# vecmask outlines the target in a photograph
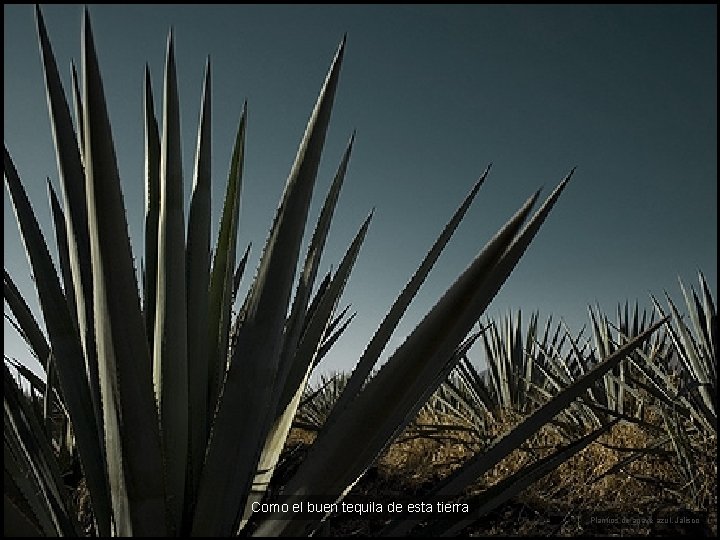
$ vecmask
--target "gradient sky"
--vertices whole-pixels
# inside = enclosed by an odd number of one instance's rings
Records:
[[[390,347],[395,348],[502,224],[541,185],[545,196],[576,165],[576,174],[523,259],[487,311],[492,318],[520,308],[563,319],[576,331],[587,321],[587,305],[598,303],[609,314],[625,299],[649,308],[649,293],[680,299],[677,278],[696,286],[698,269],[703,271],[717,299],[717,7],[713,5],[500,6],[496,5],[90,5],[135,253],[142,253],[143,179],[142,77],[145,61],[152,71],[156,111],[161,110],[162,73],[167,30],[174,27],[181,104],[186,192],[190,189],[203,68],[209,54],[213,68],[213,207],[216,231],[233,138],[243,101],[248,99],[248,132],[238,247],[242,250],[252,240],[254,248],[245,284],[252,275],[304,128],[338,41],[347,33],[347,49],[310,218],[313,224],[348,137],[357,128],[356,144],[323,261],[323,271],[336,264],[367,213],[375,206],[376,214],[343,301],[359,313],[320,371],[351,370],[380,320],[450,216],[488,163],[494,163],[488,180],[403,321]],[[32,5],[4,5],[4,138],[48,237],[53,238],[44,178],[59,186],[46,103]],[[81,5],[51,5],[42,8],[66,89],[70,88],[70,61],[80,59]],[[37,302],[11,204],[4,198],[4,265],[36,308]],[[25,360],[31,356],[5,321],[5,354]]]

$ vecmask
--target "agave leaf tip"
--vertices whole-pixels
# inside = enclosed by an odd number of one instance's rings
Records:
[[[544,185],[543,185],[535,191],[533,195],[531,197],[532,201],[530,205],[530,206],[534,206],[534,205],[539,197],[544,188]]]
[[[565,184],[571,179],[575,172],[577,167],[573,167],[566,176],[563,180],[562,182],[563,186]]]
[[[94,56],[97,56],[97,54],[94,50],[94,39],[92,31],[90,16],[89,10],[87,4],[83,11],[83,22],[84,38],[84,42],[89,50],[91,50]]]
[[[174,55],[174,27],[171,25],[168,32],[167,41],[167,57],[171,59]]]
[[[486,168],[477,180],[471,192],[473,197],[478,191],[486,179],[491,169],[492,163],[489,163]]]
[[[90,21],[90,17],[88,4],[83,7],[83,22],[86,27],[89,27]]]
[[[44,46],[45,42],[49,41],[43,16],[39,4],[35,4],[35,9],[36,25],[40,41]]]
[[[343,56],[347,38],[347,33],[345,33],[342,39],[337,48],[334,59],[332,64],[340,63],[341,60]]]

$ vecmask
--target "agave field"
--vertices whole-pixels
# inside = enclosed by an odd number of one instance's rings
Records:
[[[3,272],[6,316],[44,369],[39,377],[20,359],[4,357],[5,498],[4,533],[9,536],[192,536],[419,535],[496,534],[508,531],[502,517],[521,508],[566,515],[556,529],[532,529],[532,519],[512,514],[517,534],[589,532],[572,526],[590,508],[617,512],[632,499],[641,511],[654,512],[669,504],[693,514],[687,521],[715,534],[717,397],[717,322],[714,301],[702,273],[698,289],[682,287],[685,306],[651,296],[648,309],[621,307],[614,318],[590,308],[588,330],[575,333],[534,313],[524,326],[521,313],[497,321],[484,316],[488,306],[522,258],[573,176],[571,169],[544,201],[532,193],[471,261],[384,364],[379,362],[401,319],[490,174],[489,166],[459,204],[387,311],[351,373],[322,377],[311,386],[311,375],[355,316],[339,306],[374,215],[370,211],[333,271],[320,275],[320,263],[355,142],[352,134],[315,223],[308,223],[314,188],[343,63],[345,39],[338,45],[300,143],[253,277],[245,276],[249,250],[236,252],[246,141],[246,107],[239,121],[229,166],[217,236],[211,239],[211,65],[206,64],[189,201],[185,199],[173,34],[167,41],[161,108],[146,71],[144,94],[144,238],[130,238],[126,207],[139,204],[124,197],[89,13],[83,15],[81,73],[72,67],[72,87],[64,89],[40,8],[35,19],[62,194],[48,184],[54,231],[42,231],[26,185],[8,147],[4,148],[4,178],[31,269],[40,309],[37,314],[8,271]],[[406,505],[396,516],[374,510],[391,502]],[[143,243],[144,254],[136,267],[131,242]],[[342,503],[357,511],[356,520],[341,515]],[[248,282],[247,295],[239,299],[242,281]]]
[[[541,328],[536,312],[523,327],[521,312],[496,321],[484,320],[481,357],[488,365],[482,372],[466,353],[406,429],[376,464],[376,478],[371,487],[398,497],[397,485],[419,499],[432,497],[474,460],[477,464],[460,499],[475,507],[472,518],[449,525],[446,519],[419,533],[502,535],[651,535],[684,534],[717,535],[716,363],[717,327],[714,302],[700,273],[700,294],[681,288],[687,302],[684,316],[667,295],[665,308],[652,296],[653,311],[620,306],[612,320],[597,309],[589,309],[589,335],[582,331],[573,336],[563,323],[552,324],[551,316]],[[628,339],[639,334],[667,311],[673,315],[664,327],[540,429],[528,436],[499,462],[486,457],[579,378]],[[347,383],[348,375],[323,376],[315,388],[308,389],[295,418],[292,451],[301,454],[321,429]],[[406,518],[388,530],[370,522],[352,524],[356,529],[346,529],[342,521],[329,521],[329,530],[396,535],[411,532],[414,524]],[[625,524],[603,524],[592,516],[626,517]],[[687,524],[664,526],[662,516],[671,514]],[[298,458],[288,451],[287,463]]]

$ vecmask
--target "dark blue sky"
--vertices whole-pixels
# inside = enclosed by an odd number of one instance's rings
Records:
[[[150,65],[156,97],[156,110],[160,110],[165,41],[169,27],[174,27],[182,108],[185,184],[189,193],[203,69],[207,54],[213,63],[213,209],[218,216],[234,133],[244,98],[248,100],[248,135],[239,247],[255,246],[248,273],[251,277],[300,139],[336,45],[347,31],[347,49],[311,217],[312,224],[351,131],[357,128],[357,139],[322,268],[336,263],[366,214],[376,206],[375,218],[344,298],[359,314],[324,369],[350,369],[393,300],[460,201],[490,161],[494,167],[479,196],[408,313],[392,346],[396,346],[508,217],[540,185],[548,193],[574,165],[578,171],[537,238],[486,314],[496,316],[518,308],[563,318],[576,330],[587,320],[586,306],[597,303],[610,314],[625,299],[649,307],[648,293],[679,295],[678,277],[693,285],[701,269],[717,294],[717,8],[713,5],[490,6],[486,5],[318,5],[214,6],[90,5],[90,10],[109,106],[134,249],[141,253],[143,202],[142,76],[145,61]],[[49,237],[52,233],[44,182],[47,175],[58,185],[32,9],[29,5],[4,5],[4,138]],[[71,59],[80,60],[80,5],[53,5],[42,8],[67,90]],[[5,267],[36,303],[13,212],[5,197]],[[5,322],[5,354],[22,358],[29,356]]]

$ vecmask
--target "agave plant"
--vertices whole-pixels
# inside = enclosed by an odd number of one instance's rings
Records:
[[[499,437],[487,450],[476,454],[435,486],[426,496],[429,500],[461,496],[466,487],[490,470],[502,460],[520,447],[543,426],[568,409],[588,391],[638,347],[647,341],[665,319],[663,319],[605,358],[581,377],[566,387],[520,422],[515,428]],[[475,510],[467,519],[461,519],[449,526],[436,522],[430,525],[429,534],[450,535],[460,532],[463,528],[521,491],[531,483],[549,472],[594,441],[617,422],[619,418],[614,418],[556,450],[548,456],[524,467],[480,495],[473,501]],[[420,523],[420,519],[394,520],[384,532],[390,536],[406,534]]]
[[[675,389],[675,396],[683,398],[688,410],[701,428],[711,432],[717,432],[717,356],[718,339],[717,318],[715,305],[704,275],[699,273],[700,295],[691,287],[689,292],[680,280],[680,285],[691,324],[687,324],[667,293],[666,298],[672,318],[666,325],[677,359],[676,381],[672,381],[670,369],[665,368],[658,374],[659,378],[671,388]],[[653,304],[661,316],[665,316],[665,312],[659,302],[652,296]]]
[[[544,396],[539,396],[537,389],[543,390],[547,383],[547,378],[542,368],[548,363],[545,357],[562,349],[565,335],[560,332],[561,328],[560,324],[552,325],[552,317],[548,318],[542,333],[538,325],[538,312],[531,314],[525,335],[522,331],[522,314],[519,310],[514,318],[510,315],[503,318],[498,325],[493,325],[490,332],[483,335],[483,341],[489,384],[488,392],[490,397],[489,408],[497,414],[504,410],[512,410],[522,413],[526,413],[533,409],[537,403],[543,401]]]
[[[671,318],[665,325],[674,355],[675,364],[646,362],[646,380],[662,416],[668,440],[676,458],[677,469],[684,483],[680,490],[685,489],[693,501],[701,500],[703,491],[698,484],[698,472],[695,466],[698,456],[706,456],[708,449],[717,448],[717,354],[718,336],[715,303],[703,274],[699,273],[700,295],[692,286],[689,291],[680,280],[680,285],[690,322],[686,322],[667,293],[665,295]],[[665,316],[665,311],[655,297],[651,296],[654,306],[661,316]]]
[[[314,431],[319,431],[325,423],[330,412],[336,403],[347,383],[348,376],[344,373],[339,372],[328,375],[322,374],[315,388],[307,387],[301,401],[298,406],[296,415],[293,421],[293,426]]]
[[[477,510],[473,517],[480,517],[590,443],[620,420],[636,424],[652,437],[645,448],[621,448],[628,454],[614,466],[594,478],[593,482],[621,471],[637,460],[649,455],[675,456],[668,462],[683,480],[680,488],[698,505],[705,493],[698,484],[696,464],[716,436],[716,420],[713,415],[716,396],[716,345],[717,327],[714,303],[704,278],[700,273],[700,295],[681,286],[691,321],[689,326],[667,294],[672,317],[667,317],[659,303],[652,297],[656,309],[664,319],[665,333],[659,332],[636,347],[632,353],[588,387],[585,394],[552,421],[569,442],[545,457],[509,476],[481,494],[469,499]],[[522,338],[519,313],[514,321],[509,317],[487,328],[502,328],[504,332],[493,331],[484,341],[488,369],[480,374],[466,355],[428,405],[457,418],[458,422],[482,427],[487,417],[504,408],[515,409],[535,395],[541,396],[541,409],[548,407],[569,388],[576,386],[624,345],[653,327],[654,314],[639,310],[637,303],[631,313],[627,302],[617,308],[617,323],[613,324],[598,308],[589,310],[594,346],[586,339],[581,347],[583,330],[575,339],[567,331],[564,339],[558,340],[558,331],[549,342],[547,328],[542,339],[531,338],[536,332],[536,319],[532,317],[528,327],[528,341]],[[432,524],[423,534],[445,535],[459,530],[470,521],[448,527],[440,522]],[[384,532],[391,535],[405,532],[413,526],[407,522],[396,523]],[[526,401],[507,399],[517,394],[524,387]],[[531,362],[538,371],[531,379],[528,366]],[[656,413],[652,422],[645,420],[646,413]],[[540,354],[529,354],[536,346]],[[507,441],[512,434],[500,438]],[[569,344],[563,351],[562,342]]]
[[[206,65],[188,216],[186,224],[173,33],[168,36],[160,126],[147,68],[144,87],[146,212],[141,280],[138,284],[102,79],[87,9],[83,18],[82,81],[73,68],[74,119],[65,94],[40,9],[36,8],[37,29],[63,199],[52,203],[60,269],[59,273],[7,147],[4,151],[4,176],[29,260],[47,333],[40,326],[6,271],[5,296],[17,326],[46,371],[43,393],[67,414],[92,510],[91,533],[103,536],[231,536],[247,526],[254,503],[264,496],[313,367],[347,326],[348,316],[337,308],[373,215],[363,222],[339,264],[314,290],[320,261],[353,146],[351,137],[314,229],[305,258],[301,257],[301,246],[344,55],[345,39],[339,44],[302,138],[250,287],[237,315],[231,309],[247,256],[238,261],[236,250],[247,123],[244,105],[231,158],[220,226],[212,251],[210,235],[211,69]],[[472,187],[380,324],[306,459],[282,491],[292,501],[313,493],[339,501],[410,421],[463,354],[468,334],[523,255],[573,174],[568,174],[534,215],[530,212],[539,195],[533,194],[486,245],[376,374],[368,378],[399,321],[485,181],[489,168]],[[5,364],[6,532],[77,536],[82,530],[63,484],[55,450],[38,411],[28,406]],[[569,405],[574,397],[650,334],[653,328],[617,351],[518,432],[487,459],[493,460]],[[302,522],[279,514],[255,519],[257,535],[307,533],[316,529],[321,518]],[[474,461],[464,475],[478,472]]]
[[[464,356],[434,397],[433,406],[446,408],[450,414],[477,427],[502,420],[506,413],[526,415],[549,401],[563,389],[573,384],[586,372],[588,344],[579,345],[583,332],[573,338],[561,322],[553,323],[552,316],[548,317],[543,327],[539,326],[539,313],[533,312],[523,331],[522,314],[519,309],[514,316],[510,314],[495,322],[487,320],[487,331],[482,334],[485,369],[479,372],[468,356]],[[570,440],[582,433],[590,426],[599,427],[602,423],[583,401],[578,401],[553,420],[556,427],[567,434]],[[593,388],[588,388],[588,395],[592,396]]]
[[[680,285],[689,319],[682,315],[669,295],[665,293],[670,317],[665,316],[666,311],[652,294],[651,299],[657,313],[665,318],[664,333],[658,333],[652,343],[638,348],[628,359],[622,380],[610,374],[606,375],[606,405],[636,404],[635,410],[625,412],[635,415],[642,426],[654,428],[655,438],[648,448],[635,450],[600,477],[615,473],[641,457],[666,448],[673,457],[669,464],[676,470],[681,483],[673,492],[682,499],[688,498],[699,507],[709,506],[703,501],[704,491],[698,484],[698,462],[707,456],[708,449],[716,447],[717,427],[716,407],[717,401],[717,320],[713,298],[703,274],[699,273],[700,294],[690,287],[690,295],[681,280]],[[616,347],[618,342],[610,336],[614,330],[619,341],[625,341],[644,327],[648,314],[643,311],[642,322],[638,323],[637,305],[631,320],[626,303],[624,312],[618,307],[618,326],[611,329],[606,318],[591,312],[596,338],[603,347]],[[641,420],[644,411],[654,413],[660,424],[651,426]],[[632,394],[621,401],[621,396],[627,392]]]

